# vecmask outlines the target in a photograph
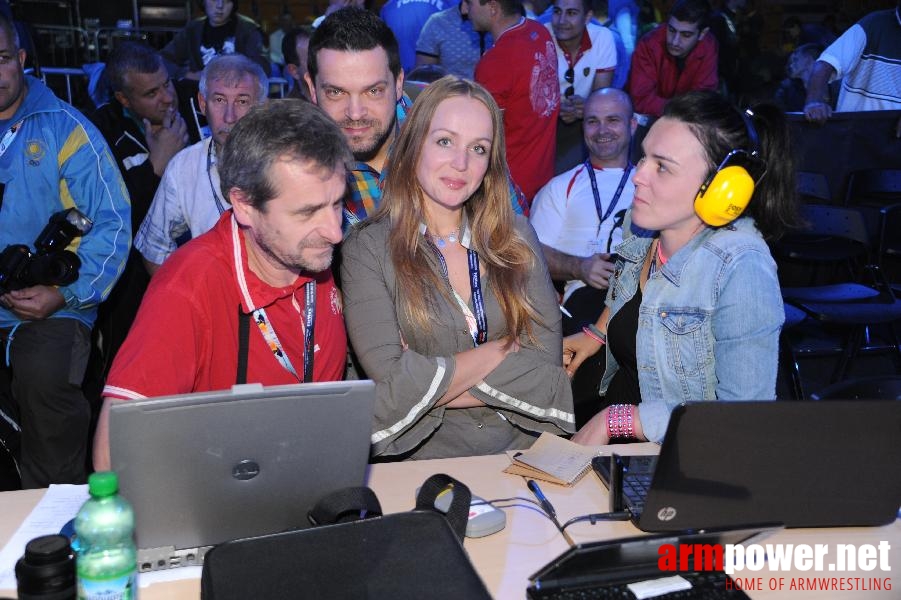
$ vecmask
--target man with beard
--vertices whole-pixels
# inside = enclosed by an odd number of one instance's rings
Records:
[[[629,96],[623,91],[613,88],[605,88],[592,93],[584,103],[583,137],[590,156],[584,163],[554,178],[537,193],[530,219],[541,243],[552,279],[565,283],[563,299],[564,314],[563,335],[581,332],[583,327],[595,323],[603,309],[609,281],[614,269],[615,249],[622,239],[623,218],[633,199],[634,187],[630,176],[632,169],[629,159],[630,142],[637,126]],[[582,364],[573,381],[573,388],[577,427],[586,422],[597,410],[597,383],[603,373],[604,353],[599,353]]]
[[[355,160],[348,173],[349,192],[344,209],[344,229],[370,216],[378,206],[381,199],[379,180],[392,143],[406,115],[407,103],[403,95],[404,74],[401,66],[397,41],[390,29],[380,18],[363,9],[347,6],[327,16],[313,33],[308,50],[308,71],[305,76],[312,101],[319,106],[337,123],[347,140]]]
[[[148,271],[153,274],[177,247],[183,236],[197,237],[212,228],[230,205],[219,189],[220,179],[217,164],[230,129],[254,107],[267,101],[268,79],[259,66],[241,54],[217,56],[206,66],[201,77],[198,98],[200,109],[207,119],[212,136],[181,151],[170,161],[148,211],[135,236],[135,248],[141,255]]]
[[[114,362],[104,390],[105,399],[95,438],[94,463],[98,470],[108,468],[109,402],[193,392],[228,389],[234,384],[247,382],[273,385],[342,379],[347,347],[341,306],[330,268],[335,245],[342,240],[341,223],[347,164],[351,157],[344,135],[318,107],[294,100],[280,100],[255,108],[231,130],[219,163],[222,192],[231,205],[212,230],[190,242],[166,261],[152,280],[131,332]]]
[[[667,100],[683,93],[695,90],[716,90],[719,82],[717,73],[718,63],[717,45],[714,36],[708,36],[709,0],[678,0],[672,7],[667,21],[641,38],[633,54],[628,89],[636,111],[653,118],[659,117]]]
[[[346,7],[329,14],[314,32],[308,47],[308,71],[304,76],[313,102],[321,107],[338,125],[348,142],[355,159],[348,172],[348,192],[344,209],[344,230],[374,213],[381,200],[380,182],[392,144],[405,118],[410,101],[403,93],[404,73],[401,67],[397,41],[389,27],[379,18],[370,12],[356,7]],[[511,205],[516,213],[523,213],[526,205],[522,194],[510,184]]]

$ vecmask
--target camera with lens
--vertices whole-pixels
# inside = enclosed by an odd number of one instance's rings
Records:
[[[81,262],[76,254],[66,249],[76,237],[82,236],[89,232],[93,224],[89,218],[75,208],[71,208],[52,215],[47,225],[38,236],[34,243],[35,251],[23,244],[13,244],[6,247],[0,255],[0,294],[37,285],[65,286],[77,280]]]

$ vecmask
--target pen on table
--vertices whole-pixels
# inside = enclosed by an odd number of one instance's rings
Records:
[[[541,506],[569,545],[574,547],[575,543],[563,528],[557,518],[556,511],[551,503],[534,480],[527,480],[527,486],[538,500]]]
[[[535,496],[544,510],[552,519],[556,519],[556,512],[553,506],[544,494],[538,485],[534,480],[528,480],[527,485],[530,490]]]

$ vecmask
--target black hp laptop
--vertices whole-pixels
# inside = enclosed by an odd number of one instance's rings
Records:
[[[596,457],[591,465],[611,491],[611,508],[629,510],[637,527],[645,531],[675,531],[756,523],[782,523],[787,527],[877,526],[893,522],[901,505],[901,401],[852,401],[808,402],[701,402],[679,406],[673,411],[659,456]]]
[[[778,527],[761,527],[730,530],[713,530],[675,534],[662,534],[583,544],[572,547],[530,577],[531,584],[527,591],[527,597],[534,600],[577,599],[619,599],[650,597],[708,600],[733,600],[749,598],[723,571],[714,559],[716,545],[721,550],[728,544],[755,544],[775,531]],[[661,548],[669,544],[677,553],[680,546],[689,545],[702,559],[697,562],[686,561],[685,566],[693,568],[671,571],[661,569]]]

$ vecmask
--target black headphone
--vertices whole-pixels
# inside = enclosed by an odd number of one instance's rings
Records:
[[[717,227],[725,225],[739,217],[748,205],[753,194],[755,187],[766,173],[767,167],[765,161],[759,156],[759,139],[752,121],[753,113],[749,108],[739,113],[745,124],[749,141],[749,149],[732,149],[715,170],[701,186],[695,198],[694,207],[697,214],[707,225]]]

